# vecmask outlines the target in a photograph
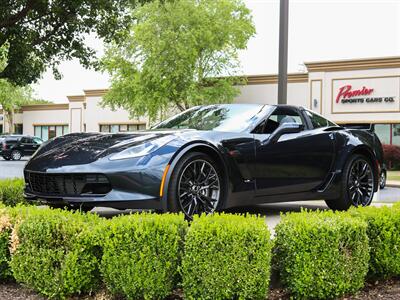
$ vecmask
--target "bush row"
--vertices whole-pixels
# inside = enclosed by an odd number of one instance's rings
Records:
[[[24,199],[23,195],[23,191],[25,184],[23,179],[16,178],[14,179],[1,179],[0,182],[0,202],[8,206],[15,206],[18,204],[28,204],[26,200]]]
[[[271,254],[271,242],[268,230],[263,219],[253,216],[215,215],[196,218],[189,227],[182,215],[165,214],[161,215],[145,213],[116,217],[110,220],[101,219],[95,215],[36,207],[17,207],[0,210],[0,263],[2,280],[7,279],[12,275],[19,282],[50,298],[65,298],[70,296],[94,292],[104,284],[112,295],[129,299],[163,299],[172,293],[175,288],[182,287],[187,299],[225,299],[238,298],[265,299],[268,291]]]
[[[301,298],[327,299],[353,293],[363,287],[366,280],[386,279],[395,276],[400,276],[400,203],[391,207],[374,207],[354,208],[347,212],[338,212],[326,211],[291,213],[284,216],[276,228],[276,237],[273,256],[274,266],[279,273],[281,281],[294,297]]]
[[[71,295],[94,292],[104,284],[111,294],[131,299],[161,299],[170,295],[175,288],[182,287],[186,299],[266,299],[269,287],[271,256],[273,266],[279,274],[282,283],[295,298],[328,299],[355,292],[363,287],[365,280],[369,278],[377,279],[400,275],[400,203],[392,208],[358,208],[343,213],[327,211],[292,213],[283,216],[277,228],[273,247],[264,219],[259,217],[218,214],[196,217],[190,225],[184,219],[182,215],[165,214],[161,215],[145,213],[122,216],[107,220],[94,215],[35,207],[4,208],[0,210],[0,276],[4,280],[14,277],[18,281],[50,298],[65,298]]]

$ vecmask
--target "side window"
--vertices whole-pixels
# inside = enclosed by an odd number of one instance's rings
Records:
[[[32,142],[31,141],[30,139],[26,137],[22,137],[21,139],[21,143],[27,144]]]
[[[303,125],[305,124],[299,114],[295,111],[289,108],[280,108],[278,107],[269,117],[268,119],[259,124],[253,132],[261,134],[270,134],[274,132],[281,124],[286,123],[295,123]]]
[[[33,142],[38,145],[42,144],[43,142],[41,139],[37,138],[33,138]]]
[[[333,126],[335,126],[335,124],[333,123],[321,116],[307,110],[305,111],[311,122],[314,128],[314,129],[326,127]]]

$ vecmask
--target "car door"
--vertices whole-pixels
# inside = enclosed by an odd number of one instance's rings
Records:
[[[20,143],[20,147],[24,154],[25,155],[31,155],[36,151],[35,148],[33,140],[31,137],[22,137]]]
[[[321,129],[315,129],[311,127],[306,115],[296,108],[292,107],[277,107],[275,111],[271,114],[265,122],[263,132],[254,134],[256,145],[256,162],[253,175],[256,181],[256,196],[262,196],[302,192],[309,191],[320,187],[329,174],[333,162],[334,154],[334,135]],[[270,137],[279,127],[282,123],[288,121],[304,125],[304,130],[297,133],[283,134],[276,142],[270,142]]]

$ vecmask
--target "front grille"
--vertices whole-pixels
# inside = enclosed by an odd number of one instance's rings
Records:
[[[60,196],[66,196],[97,195],[103,195],[107,193],[112,189],[107,177],[101,174],[52,174],[44,173],[26,172],[25,175],[28,185],[33,192],[43,195]]]

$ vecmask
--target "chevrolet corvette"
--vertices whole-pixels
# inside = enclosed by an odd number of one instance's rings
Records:
[[[285,105],[231,104],[219,104],[194,107],[162,122],[148,130],[134,133],[72,133],[44,142],[27,163],[24,170],[26,184],[24,194],[29,201],[40,201],[54,207],[66,206],[88,210],[98,206],[122,209],[132,208],[174,212],[181,211],[189,218],[195,214],[208,213],[232,207],[274,202],[323,199],[331,209],[345,210],[352,206],[368,206],[378,188],[383,156],[381,143],[375,134],[371,131],[344,128],[305,108]]]

